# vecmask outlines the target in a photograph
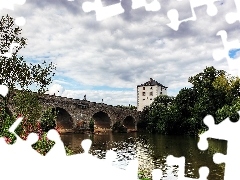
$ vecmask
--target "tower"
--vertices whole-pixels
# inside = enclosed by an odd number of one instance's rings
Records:
[[[167,95],[167,88],[169,88],[162,85],[162,84],[151,78],[150,79],[149,81],[144,83],[145,84],[137,85],[137,109],[138,111],[142,111],[145,106],[149,106],[157,96],[162,95]]]

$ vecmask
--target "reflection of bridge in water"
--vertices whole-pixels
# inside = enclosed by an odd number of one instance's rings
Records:
[[[119,122],[123,125],[129,130],[137,130],[137,123],[140,117],[140,112],[137,111],[105,104],[103,103],[90,102],[90,101],[75,99],[57,96],[51,95],[44,95],[39,98],[45,109],[49,108],[53,108],[53,110],[57,111],[57,126],[60,130],[65,131],[71,131],[69,132],[81,130],[88,129],[90,121],[91,120],[95,121],[94,122],[95,129],[110,129],[115,123]]]

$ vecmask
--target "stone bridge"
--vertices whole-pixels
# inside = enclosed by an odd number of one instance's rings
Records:
[[[57,127],[63,130],[71,131],[71,130],[75,131],[81,129],[88,128],[90,120],[94,120],[94,128],[106,129],[109,130],[116,122],[120,122],[123,125],[129,130],[137,131],[137,123],[140,118],[140,113],[136,110],[131,110],[127,108],[123,108],[102,103],[91,102],[86,100],[82,100],[63,97],[52,95],[46,95],[46,94],[39,97],[39,100],[43,105],[45,109],[51,108],[57,112]]]

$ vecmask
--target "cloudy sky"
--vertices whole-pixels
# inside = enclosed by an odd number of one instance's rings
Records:
[[[41,63],[42,61],[53,62],[57,66],[56,74],[49,89],[50,94],[54,93],[66,97],[81,99],[86,94],[87,100],[99,102],[103,100],[105,104],[120,105],[136,104],[136,86],[145,82],[152,78],[168,87],[168,95],[176,96],[180,89],[191,86],[187,78],[200,72],[207,66],[214,66],[215,68],[225,70],[233,75],[237,75],[236,70],[230,70],[226,59],[218,61],[214,60],[212,56],[213,49],[223,48],[221,37],[216,35],[218,31],[225,30],[228,34],[228,41],[235,40],[239,35],[239,22],[228,24],[225,19],[225,15],[230,12],[237,11],[233,0],[222,0],[215,3],[218,10],[217,16],[209,16],[206,11],[206,6],[198,7],[194,9],[198,20],[185,22],[181,24],[178,31],[173,30],[167,25],[170,21],[167,15],[169,10],[174,8],[178,10],[180,20],[188,18],[192,16],[190,5],[188,1],[164,0],[158,0],[162,8],[157,11],[146,11],[144,7],[136,9],[131,8],[132,1],[128,0],[122,0],[121,3],[125,13],[100,21],[96,21],[96,15],[94,11],[88,13],[83,11],[82,4],[86,1],[82,0],[66,1],[68,0],[28,0],[22,5],[15,5],[14,10],[6,9],[1,9],[0,14],[3,15],[10,14],[13,18],[22,17],[26,18],[26,23],[22,28],[22,35],[28,39],[26,48],[21,50],[20,53],[27,62]],[[121,2],[118,0],[102,0],[104,7]],[[230,56],[237,59],[239,54],[235,51],[231,51]],[[148,4],[154,0],[147,0]]]

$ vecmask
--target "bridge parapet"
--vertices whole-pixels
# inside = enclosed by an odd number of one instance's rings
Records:
[[[110,105],[103,103],[92,102],[85,100],[76,99],[58,96],[54,95],[44,94],[40,96],[39,95],[39,100],[42,104],[44,108],[45,109],[50,108],[57,109],[61,112],[58,118],[60,118],[62,122],[65,121],[68,123],[72,123],[72,128],[76,128],[77,126],[83,122],[86,124],[89,124],[90,120],[95,118],[97,113],[102,112],[99,114],[105,114],[110,120],[111,126],[117,122],[125,123],[124,122],[124,121],[129,120],[134,121],[135,126],[135,130],[140,117],[140,112],[126,108]],[[100,118],[102,117],[97,117]]]

